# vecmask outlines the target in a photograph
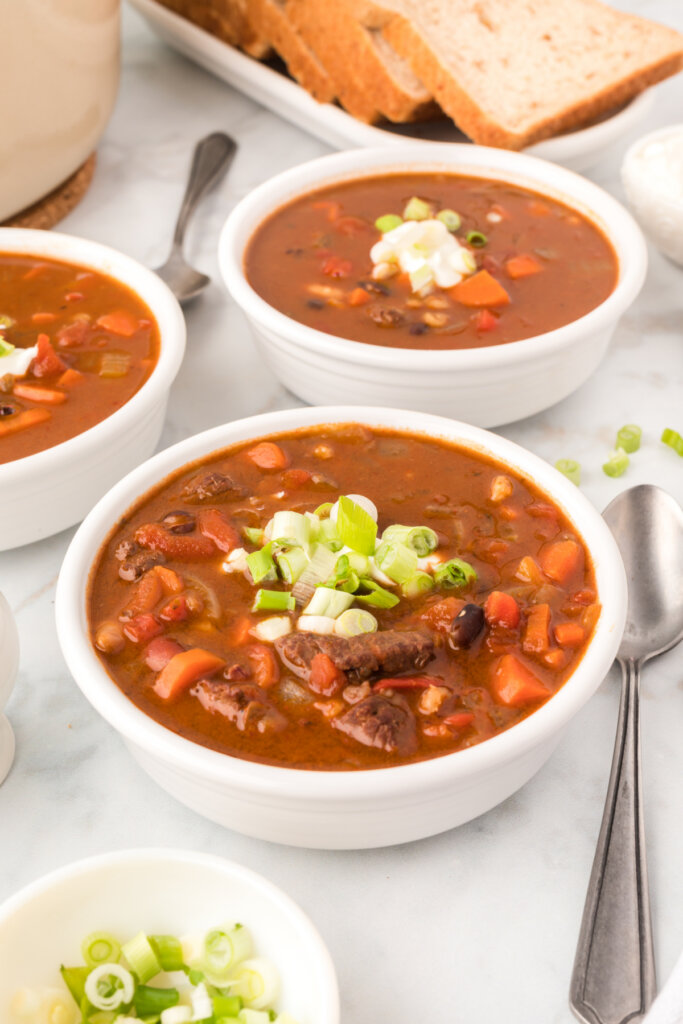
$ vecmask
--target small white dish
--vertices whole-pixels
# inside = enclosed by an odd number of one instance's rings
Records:
[[[0,784],[4,781],[10,770],[14,759],[15,749],[15,738],[9,721],[3,713],[14,686],[19,664],[19,641],[15,621],[8,603],[0,592]]]
[[[77,436],[36,454],[0,465],[0,551],[14,548],[55,534],[78,522],[114,482],[154,452],[162,430],[169,391],[182,362],[185,346],[185,322],[179,305],[170,290],[154,273],[126,255],[96,242],[56,232],[0,227],[0,253],[19,253],[43,256],[76,264],[107,274],[130,288],[148,305],[158,324],[161,340],[159,358],[149,378],[127,403],[105,419]]]
[[[131,4],[143,15],[153,29],[164,41],[220,78],[287,120],[337,149],[353,147],[399,145],[407,141],[418,141],[424,145],[440,142],[461,143],[468,141],[449,119],[397,126],[364,124],[336,105],[319,103],[302,87],[279,71],[242,53],[153,0],[130,0]],[[562,164],[576,171],[586,171],[613,153],[614,145],[643,120],[651,108],[654,97],[651,89],[642,93],[611,115],[585,128],[536,143],[525,152]]]
[[[480,426],[491,427],[530,416],[564,399],[588,379],[603,358],[618,320],[634,301],[642,285],[647,267],[647,251],[643,236],[630,214],[614,199],[593,183],[557,165],[518,153],[469,145],[433,145],[429,151],[419,144],[408,142],[390,149],[358,149],[320,158],[279,174],[251,192],[231,212],[221,234],[218,260],[225,284],[245,314],[258,344],[281,383],[296,395],[312,404],[344,402],[361,405],[380,404],[453,416]],[[248,282],[244,270],[244,252],[256,228],[274,211],[294,198],[339,181],[385,172],[441,171],[510,182],[566,203],[597,225],[609,240],[618,260],[618,283],[604,302],[581,318],[555,330],[517,342],[487,347],[456,350],[405,349],[365,344],[327,334],[288,318],[260,297]]]
[[[627,151],[622,166],[622,181],[631,210],[645,233],[662,253],[674,262],[683,265],[683,124],[674,124],[647,134],[638,139]]]
[[[81,942],[94,931],[108,931],[127,940],[141,930],[147,933],[181,935],[188,932],[207,930],[228,921],[239,921],[251,930],[257,953],[271,960],[278,970],[282,986],[277,1008],[290,1014],[300,1024],[339,1024],[339,995],[333,963],[323,941],[309,919],[291,899],[265,878],[229,860],[196,852],[167,849],[146,849],[115,852],[78,861],[31,883],[0,906],[0,1019],[7,1024],[10,1000],[18,989],[63,988],[58,967],[82,963]]]
[[[626,615],[626,580],[618,548],[603,519],[573,483],[535,455],[496,435],[449,419],[403,410],[348,407],[286,409],[226,424],[183,441],[151,459],[117,484],[95,507],[78,530],[65,557],[57,586],[56,611],[58,638],[69,669],[86,698],[119,733],[142,768],[176,799],[208,818],[250,836],[296,846],[333,849],[369,848],[406,842],[448,830],[489,810],[525,784],[549,757],[571,718],[596,691],[616,655]],[[133,704],[111,679],[90,642],[86,603],[87,584],[92,563],[111,528],[135,501],[177,468],[240,441],[314,425],[352,422],[384,426],[451,440],[506,465],[530,479],[563,509],[591,552],[602,610],[593,638],[572,676],[543,707],[505,732],[468,749],[417,763],[371,770],[329,772],[283,768],[228,756],[194,743],[160,725]]]

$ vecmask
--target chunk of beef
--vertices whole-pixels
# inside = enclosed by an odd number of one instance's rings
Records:
[[[145,550],[139,550],[137,544],[133,544],[133,550],[122,559],[119,568],[119,577],[125,581],[132,582],[137,580],[146,572],[158,564],[162,564],[166,561],[166,557],[161,551]],[[122,544],[118,549],[124,549]]]
[[[275,646],[283,662],[299,677],[308,680],[315,655],[321,653],[326,654],[338,669],[345,673],[349,682],[361,682],[378,673],[395,675],[404,672],[423,668],[434,654],[434,642],[428,634],[417,631],[387,630],[348,638],[303,632],[292,633],[277,640]]]
[[[237,484],[228,476],[217,471],[213,471],[207,474],[203,474],[190,481],[183,489],[182,496],[185,500],[195,503],[201,503],[208,500],[215,501],[218,497],[222,500],[234,500],[244,497],[247,492],[245,488]]]
[[[401,697],[390,698],[374,693],[352,706],[348,711],[332,720],[331,725],[363,745],[379,748],[389,753],[396,753],[402,756],[410,756],[417,748],[417,730],[415,718],[407,703]]]
[[[263,733],[273,730],[278,731],[284,729],[287,724],[287,719],[268,699],[264,691],[256,684],[234,683],[218,681],[201,680],[191,689],[191,694],[196,697],[207,711],[223,715],[241,731],[255,731]]]

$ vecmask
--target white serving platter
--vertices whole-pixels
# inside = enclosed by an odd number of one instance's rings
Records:
[[[360,122],[336,105],[318,103],[300,86],[277,68],[256,60],[223,42],[152,0],[128,0],[165,42],[228,83],[298,127],[302,128],[337,149],[394,144],[409,140],[426,142],[468,142],[448,118],[415,124],[374,126]],[[645,118],[653,103],[653,90],[649,89],[610,117],[581,130],[540,142],[524,151],[581,172],[593,167],[612,150],[614,144]]]

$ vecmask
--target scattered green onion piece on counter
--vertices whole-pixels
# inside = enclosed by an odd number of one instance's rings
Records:
[[[679,432],[671,428],[665,428],[662,433],[661,437],[661,441],[675,451],[678,455],[683,457],[683,438]]]
[[[262,528],[248,527],[243,527],[243,534],[247,541],[256,545],[262,545],[264,538],[264,531]]]
[[[431,574],[422,571],[418,571],[409,579],[404,582],[401,587],[401,594],[408,598],[414,598],[418,597],[432,589],[434,585],[434,579]]]
[[[86,937],[83,942],[81,948],[83,958],[87,965],[92,968],[104,963],[118,962],[121,955],[121,947],[114,937],[105,932],[96,932]]]
[[[409,579],[414,576],[417,570],[417,553],[411,548],[402,543],[396,542],[387,542],[383,541],[377,549],[374,556],[375,565],[388,577],[398,583],[404,583]]]
[[[285,551],[279,553],[275,556],[275,560],[280,573],[284,581],[290,585],[296,583],[305,569],[308,563],[308,559],[305,553],[301,547],[293,547]]]
[[[468,586],[477,579],[477,572],[470,564],[458,558],[452,558],[435,569],[434,576],[435,583],[440,586],[450,589],[462,589]]]
[[[438,545],[438,537],[434,530],[426,526],[412,527],[395,524],[386,528],[382,535],[382,542],[396,542],[404,544],[415,551],[419,557],[424,557],[436,549]]]
[[[302,514],[291,511],[277,511],[273,517],[270,535],[271,539],[276,542],[286,542],[305,547],[311,540],[311,522]]]
[[[394,229],[403,223],[403,218],[395,214],[385,214],[376,219],[375,226],[382,234],[384,234]]]
[[[272,548],[270,543],[259,550],[248,554],[246,559],[248,568],[254,583],[257,584],[264,580],[275,580],[277,577],[275,563],[271,554]]]
[[[338,551],[343,546],[338,534],[337,525],[329,519],[323,519],[320,523],[318,535],[318,540],[332,551]]]
[[[344,495],[339,498],[336,527],[342,544],[358,552],[369,556],[374,553],[377,531],[377,524],[367,511],[348,497]]]
[[[616,438],[616,448],[620,449],[629,454],[633,453],[639,450],[641,444],[642,430],[639,426],[632,424],[627,424],[618,431]]]
[[[365,592],[355,594],[355,599],[365,603],[373,607],[384,608],[391,608],[399,603],[399,598],[394,594],[385,589],[373,580],[369,578],[364,578],[360,580],[360,586]]]
[[[315,591],[311,599],[303,611],[304,615],[324,616],[336,619],[343,612],[353,603],[354,595],[349,593],[326,586],[319,586]]]
[[[123,945],[122,952],[128,964],[137,977],[140,984],[144,984],[162,971],[161,965],[151,944],[145,933],[141,932]]]
[[[445,224],[445,225],[450,232],[456,232],[460,227],[462,222],[460,216],[456,211],[446,208],[448,209],[443,209],[436,214],[436,218]]]
[[[430,204],[418,197],[411,197],[408,201],[404,209],[403,216],[405,220],[419,221],[429,219],[432,214],[432,210]]]
[[[15,349],[14,345],[8,342],[0,336],[0,357],[10,354]]]
[[[369,612],[362,609],[350,608],[345,611],[337,618],[335,626],[335,633],[345,637],[349,637],[377,631],[378,625],[376,618]]]
[[[178,938],[171,935],[152,935],[148,937],[151,945],[163,970],[169,972],[182,970],[184,966],[182,947]]]
[[[565,476],[578,487],[581,481],[581,469],[580,465],[577,461],[569,459],[558,459],[555,464],[555,468]]]
[[[85,997],[85,983],[87,978],[90,973],[91,968],[87,967],[70,967],[60,966],[60,973],[65,984],[77,1005],[80,1007]]]
[[[252,608],[252,612],[265,611],[291,611],[295,610],[296,604],[295,598],[290,592],[259,589],[256,593]]]
[[[333,507],[334,503],[330,502],[326,502],[317,507],[314,511],[314,515],[315,515],[322,519],[329,516],[330,512]]]
[[[161,988],[144,985],[138,985],[132,1002],[139,1017],[160,1015],[164,1009],[178,1004],[180,997],[179,991],[173,987]]]
[[[602,467],[605,474],[614,478],[619,477],[624,474],[629,465],[629,458],[625,451],[618,449],[611,453],[607,460]]]
[[[478,231],[471,231],[466,234],[466,242],[476,248],[484,247],[488,242],[487,236]]]

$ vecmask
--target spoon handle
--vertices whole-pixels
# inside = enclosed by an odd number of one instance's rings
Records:
[[[197,204],[208,190],[225,174],[233,159],[237,149],[237,143],[224,132],[214,132],[198,142],[195,148],[187,186],[180,210],[173,237],[173,247],[181,247],[187,225]]]
[[[570,1006],[579,1020],[593,1024],[637,1024],[649,1008],[656,993],[655,971],[645,849],[641,784],[639,724],[640,663],[624,659],[622,665],[622,690],[614,753],[605,807],[585,904],[570,990]]]

